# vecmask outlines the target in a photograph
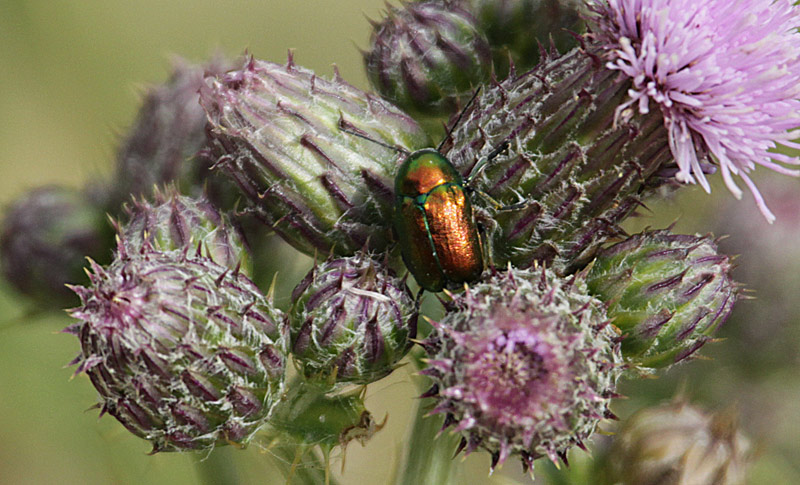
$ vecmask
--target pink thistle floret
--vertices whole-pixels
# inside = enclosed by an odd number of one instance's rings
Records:
[[[642,114],[647,113],[654,102],[662,111],[669,134],[670,147],[679,167],[678,180],[687,183],[698,183],[709,193],[710,188],[699,159],[707,152],[718,165],[727,187],[739,199],[743,193],[731,176],[738,175],[752,193],[764,217],[771,222],[775,219],[748,174],[758,164],[783,174],[798,176],[800,171],[784,166],[800,164],[798,158],[774,152],[780,146],[793,149],[800,148],[793,131],[800,126],[800,37],[797,30],[799,10],[788,0],[601,0],[595,6],[595,35],[607,52],[607,68],[620,71],[631,78],[630,100],[618,108],[617,116],[630,115],[629,107],[634,106]]]

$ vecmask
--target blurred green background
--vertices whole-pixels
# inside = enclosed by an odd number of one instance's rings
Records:
[[[231,56],[247,51],[259,58],[282,62],[289,47],[295,50],[295,62],[328,76],[336,62],[343,77],[360,88],[368,88],[357,47],[366,48],[370,27],[364,16],[377,18],[384,7],[382,0],[228,1],[26,1],[0,0],[0,203],[4,207],[28,188],[53,182],[77,187],[110,173],[118,140],[133,120],[144,86],[165,80],[174,54],[200,63],[219,50]],[[150,445],[126,432],[113,418],[97,419],[95,391],[84,376],[70,380],[73,370],[65,366],[79,350],[76,339],[58,332],[70,321],[66,315],[28,316],[36,308],[4,287],[0,291],[0,484],[57,483],[201,483],[193,454],[146,455]],[[720,335],[728,340],[703,349],[709,359],[680,366],[658,379],[625,383],[621,391],[631,398],[617,402],[613,409],[623,418],[640,406],[670,398],[682,384],[695,401],[716,410],[735,404],[742,414],[742,425],[758,445],[761,455],[752,473],[752,483],[800,483],[800,367],[797,312],[800,304],[788,305],[778,314],[765,312],[778,303],[766,297],[740,303]],[[766,249],[747,242],[774,230],[751,212],[752,200],[737,202],[717,183],[711,197],[696,188],[682,190],[680,197],[649,205],[651,210],[629,224],[631,232],[649,226],[660,229],[679,219],[675,232],[735,232],[725,224],[748,213],[750,220],[724,243],[741,255],[740,264],[752,257],[765,279],[750,276],[749,287],[778,283],[792,290],[780,298],[792,300],[800,285],[794,274],[800,272],[800,218],[778,221],[784,236]],[[416,401],[406,368],[369,387],[366,404],[379,421],[388,414],[388,425],[364,448],[354,443],[347,449],[344,475],[340,474],[344,455],[334,454],[333,468],[344,484],[383,484],[391,478],[406,435],[407,415]],[[234,461],[243,483],[285,483],[272,468],[266,452],[253,445],[248,450],[220,449],[214,457]],[[462,468],[466,483],[525,483],[514,461],[490,478],[485,478],[489,458],[479,453],[468,458]],[[299,258],[297,274],[282,273],[277,302],[284,302],[288,291],[301,276],[309,261]],[[800,189],[796,179],[782,184],[791,192]],[[800,213],[800,202],[790,203],[789,213]],[[572,456],[580,471],[581,452]],[[778,178],[768,173],[760,179]]]

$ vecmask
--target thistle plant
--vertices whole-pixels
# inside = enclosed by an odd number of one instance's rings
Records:
[[[42,210],[33,202],[11,210],[2,236],[5,277],[25,289],[22,267],[42,281],[76,228],[51,231],[50,211],[71,222],[86,211],[90,236],[100,235],[96,215],[112,214],[118,245],[66,247],[114,258],[90,264],[88,284],[70,286],[80,299],[68,331],[79,338],[78,374],[86,374],[100,395],[100,408],[158,451],[206,450],[227,444],[260,443],[294,464],[282,468],[290,483],[329,481],[332,450],[355,440],[365,443],[382,430],[366,398],[401,366],[412,369],[420,398],[397,483],[456,483],[452,454],[486,454],[493,473],[513,456],[532,477],[550,472],[536,460],[559,463],[592,451],[594,438],[616,418],[617,397],[631,389],[631,403],[643,402],[635,382],[682,362],[682,370],[715,338],[743,291],[732,277],[733,259],[721,251],[714,236],[676,234],[672,228],[629,234],[630,217],[658,206],[657,198],[696,182],[706,190],[715,171],[738,198],[737,177],[752,191],[759,212],[771,222],[775,217],[750,177],[757,165],[796,176],[793,138],[800,123],[800,43],[798,9],[788,0],[625,0],[497,2],[429,0],[387,7],[386,18],[375,21],[364,65],[377,95],[350,84],[337,72],[329,79],[288,59],[283,65],[249,55],[240,63],[213,62],[202,68],[179,67],[167,84],[152,91],[120,153],[117,174],[99,200],[62,197]],[[730,421],[713,418],[682,404],[631,417],[609,449],[620,483],[734,483],[746,474],[742,440]],[[263,223],[246,229],[256,240],[273,232],[316,262],[278,309],[269,290],[253,283],[239,229],[243,215]],[[298,463],[315,460],[317,447],[325,457],[325,475],[297,473]],[[450,117],[445,138],[433,149],[430,117]],[[27,247],[45,247],[44,256],[26,254]],[[585,483],[604,483],[599,473],[585,477]],[[553,20],[542,16],[552,8],[564,15]],[[447,277],[469,267],[461,281]],[[442,282],[423,279],[441,273]]]

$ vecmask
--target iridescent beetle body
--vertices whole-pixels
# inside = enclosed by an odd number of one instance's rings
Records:
[[[462,175],[453,166],[438,150],[432,148],[419,150],[409,154],[401,165],[395,179],[395,205],[393,219],[394,228],[405,264],[423,289],[433,292],[439,292],[450,283],[461,283],[479,279],[484,267],[480,235],[473,216],[473,211]]]

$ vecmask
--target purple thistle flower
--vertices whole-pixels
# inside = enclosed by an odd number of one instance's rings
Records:
[[[800,36],[797,32],[799,10],[788,0],[666,0],[603,0],[595,5],[594,31],[597,39],[607,50],[608,68],[621,71],[632,79],[629,100],[617,109],[617,117],[629,117],[634,106],[642,115],[650,110],[653,102],[661,109],[669,134],[670,148],[680,168],[676,176],[680,182],[698,183],[709,193],[710,188],[700,161],[706,150],[718,165],[727,187],[738,199],[743,194],[731,176],[738,175],[753,194],[762,214],[770,222],[775,219],[748,174],[758,164],[787,175],[798,176],[800,171],[783,166],[800,164],[798,158],[770,151],[778,147],[800,148],[792,131],[800,126]]]

